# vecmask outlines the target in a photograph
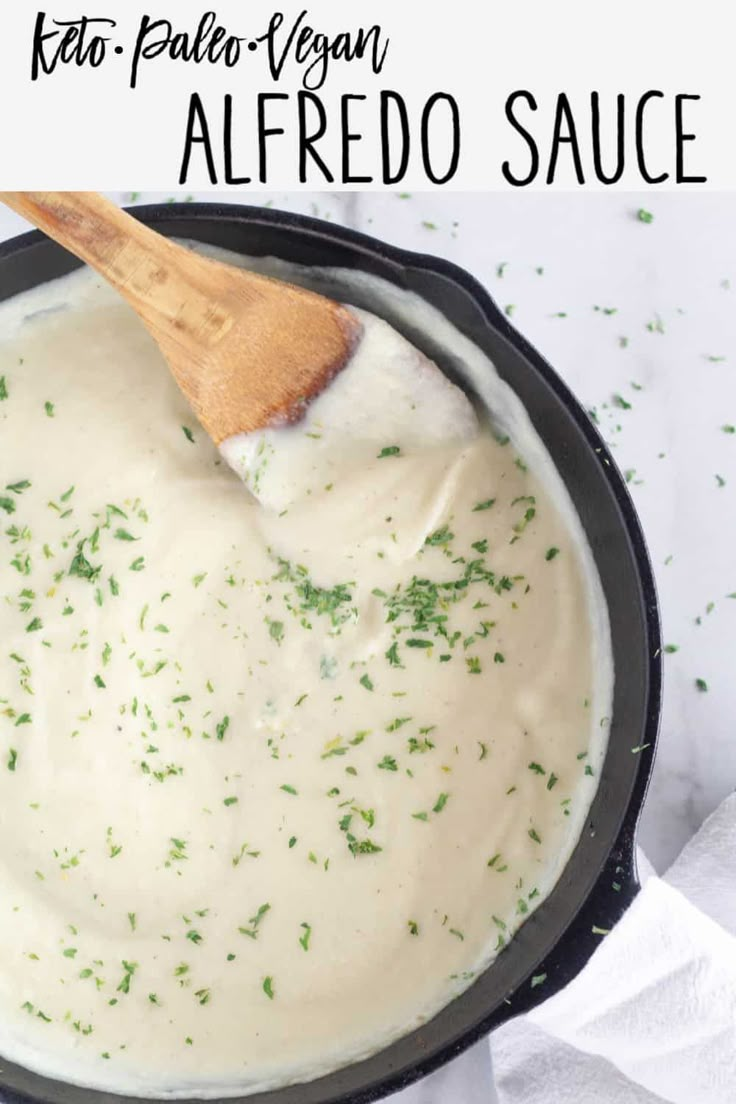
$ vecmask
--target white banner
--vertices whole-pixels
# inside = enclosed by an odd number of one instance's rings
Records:
[[[191,0],[157,0],[155,12],[145,0],[98,0],[93,8],[78,0],[50,0],[41,7],[27,0],[7,6],[0,25],[0,188],[153,189],[403,189],[502,190],[564,188],[728,189],[736,187],[736,146],[731,122],[736,104],[732,5],[726,0],[640,0],[604,5],[586,0],[458,0],[444,5],[375,0],[264,3],[224,0],[211,10]]]

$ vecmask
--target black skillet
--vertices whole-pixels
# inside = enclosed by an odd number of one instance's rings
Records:
[[[551,895],[537,909],[491,967],[470,988],[425,1025],[374,1056],[312,1082],[247,1097],[248,1104],[366,1104],[406,1086],[456,1056],[483,1035],[554,994],[580,971],[606,931],[614,925],[638,891],[635,857],[636,828],[652,770],[661,705],[661,643],[657,600],[651,567],[641,529],[624,482],[600,436],[582,407],[547,363],[510,324],[480,284],[465,271],[441,259],[402,251],[359,233],[300,215],[243,206],[177,204],[139,207],[132,213],[166,235],[206,242],[251,255],[272,255],[305,265],[342,267],[370,272],[425,298],[491,357],[501,376],[520,397],[569,490],[593,551],[609,608],[616,676],[611,736],[599,788],[580,840]],[[35,231],[0,245],[0,300],[73,270],[80,263]],[[11,1102],[25,1100],[64,1104],[116,1104],[125,1098],[46,1079],[4,1061],[0,1068],[0,1096]],[[452,375],[452,367],[435,354],[430,341],[398,324],[408,337]],[[371,309],[370,293],[353,296],[346,292],[345,299]],[[532,987],[530,978],[543,974],[547,980]]]

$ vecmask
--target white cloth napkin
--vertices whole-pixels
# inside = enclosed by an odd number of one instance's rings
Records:
[[[610,935],[606,936],[581,974],[568,987],[528,1014],[503,1026],[491,1038],[492,1061],[499,1104],[736,1104],[736,795],[731,795],[709,819],[662,879],[650,874],[639,896]]]

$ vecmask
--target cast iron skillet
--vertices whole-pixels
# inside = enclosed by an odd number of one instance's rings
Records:
[[[604,444],[584,410],[542,357],[516,332],[483,288],[463,270],[437,258],[404,252],[355,232],[298,215],[249,207],[191,204],[139,207],[133,213],[165,234],[203,241],[252,255],[274,255],[297,263],[365,270],[424,297],[488,354],[520,398],[568,487],[592,547],[610,612],[616,679],[611,737],[600,784],[582,836],[554,891],[528,920],[497,960],[468,990],[422,1027],[378,1054],[311,1083],[247,1097],[248,1104],[366,1104],[409,1084],[457,1055],[485,1033],[550,996],[579,973],[605,932],[614,925],[638,891],[634,849],[636,827],[651,774],[660,713],[661,647],[657,601],[651,567],[639,524],[624,482]],[[74,269],[79,263],[36,231],[0,245],[0,300]],[[117,1104],[126,1098],[65,1085],[2,1062],[0,1084],[10,1101],[47,1101],[51,1104]],[[401,327],[410,339],[437,360],[430,341]],[[365,293],[357,305],[372,306]],[[547,976],[532,987],[531,977]],[[452,364],[441,364],[452,375]]]

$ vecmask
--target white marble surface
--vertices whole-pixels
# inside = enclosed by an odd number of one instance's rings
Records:
[[[390,194],[257,194],[232,192],[196,198],[261,203],[331,218],[408,248],[442,255],[468,268],[486,285],[502,307],[513,307],[513,322],[538,347],[589,408],[594,408],[621,468],[629,472],[631,490],[643,522],[659,585],[666,642],[680,649],[666,657],[665,707],[659,757],[641,828],[641,844],[659,871],[665,868],[704,819],[736,784],[736,664],[736,599],[726,597],[736,591],[736,436],[721,428],[736,423],[736,195],[572,195],[478,195],[451,193],[402,197]],[[487,1045],[481,1044],[457,1062],[401,1096],[402,1104],[473,1104],[493,1101]],[[0,209],[0,240],[24,229],[20,219]],[[650,225],[636,219],[640,206],[655,214]],[[137,201],[154,202],[170,197],[144,192]],[[698,690],[696,679],[706,680],[708,691]]]

